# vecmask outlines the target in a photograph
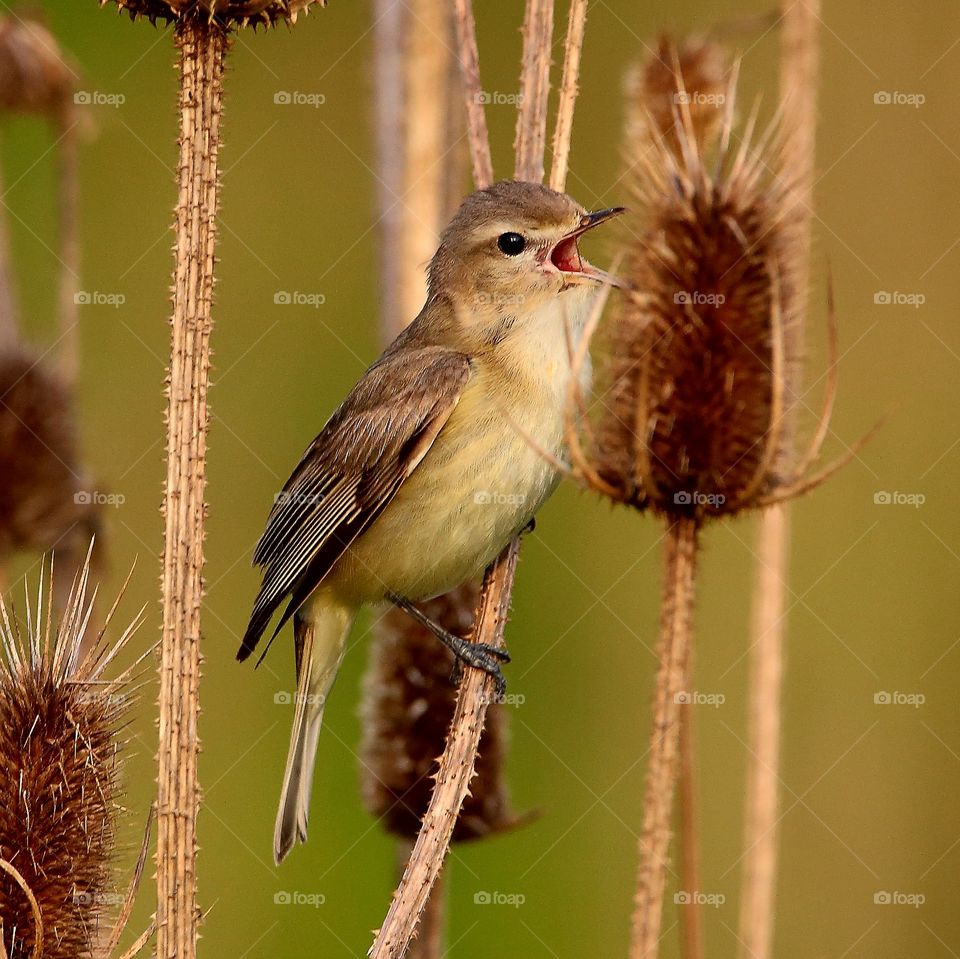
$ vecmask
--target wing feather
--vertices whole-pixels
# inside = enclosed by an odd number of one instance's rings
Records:
[[[277,609],[289,595],[290,599],[274,635],[313,591],[352,542],[384,510],[402,484],[422,460],[454,409],[470,376],[470,361],[465,355],[442,347],[391,348],[365,375],[315,439],[277,497],[254,553],[254,564],[264,567],[264,576],[238,656],[242,660],[252,652]]]

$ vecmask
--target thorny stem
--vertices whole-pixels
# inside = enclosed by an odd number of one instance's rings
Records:
[[[691,637],[697,543],[697,522],[689,517],[670,520],[665,540],[665,578],[662,601],[657,674],[646,778],[642,832],[639,847],[640,856],[629,959],[655,959],[658,949],[671,829],[671,819],[679,762],[680,713],[688,649]]]
[[[515,153],[515,179],[541,183],[544,177],[544,160],[551,60],[551,44],[553,29],[553,0],[527,0],[523,28],[523,46],[521,76],[521,97],[518,109],[514,147]]]
[[[373,959],[401,959],[414,933],[448,851],[455,823],[471,781],[487,708],[495,693],[493,677],[480,670],[470,669],[465,672],[444,751],[439,763],[434,790],[413,850],[386,917],[368,954]],[[509,605],[510,589],[516,567],[519,545],[515,539],[488,570],[484,582],[480,609],[474,624],[473,641],[501,647]]]
[[[697,793],[696,733],[695,710],[689,702],[680,714],[679,748],[680,754],[679,789],[680,887],[692,896],[683,905],[680,918],[684,959],[702,959],[704,952],[702,908],[694,893],[702,889],[699,825],[699,797]],[[684,670],[684,688],[688,691],[695,689],[694,672],[694,650],[691,642],[687,650],[687,658]]]
[[[467,130],[472,162],[474,183],[477,190],[491,185],[493,181],[493,169],[479,71],[479,59],[474,18],[471,0],[454,0],[457,43],[463,81],[463,91],[467,120]]]
[[[201,795],[197,778],[200,657],[200,611],[203,589],[204,492],[211,320],[218,183],[218,152],[226,33],[219,25],[186,18],[176,27],[180,82],[180,129],[171,351],[168,393],[167,430],[167,473],[164,504],[165,532],[162,579],[163,619],[160,659],[157,837],[157,954],[160,959],[194,959],[199,917],[196,899],[196,819]]]
[[[78,118],[71,104],[62,106],[58,114],[58,207],[59,311],[59,336],[58,351],[61,373],[66,384],[72,387],[76,383],[80,362],[80,337],[78,300],[80,273],[80,248],[78,224],[79,199]]]

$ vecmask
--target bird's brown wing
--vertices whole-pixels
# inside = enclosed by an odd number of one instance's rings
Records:
[[[266,570],[237,658],[243,660],[250,655],[280,604],[289,596],[290,600],[274,636],[317,586],[349,545],[384,510],[404,481],[420,463],[457,404],[470,375],[470,360],[463,354],[441,347],[391,349],[366,373],[308,449],[276,500],[254,554],[254,563]]]

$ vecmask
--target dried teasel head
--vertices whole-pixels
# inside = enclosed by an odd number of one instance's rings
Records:
[[[58,375],[30,351],[18,348],[0,353],[0,473],[4,493],[0,500],[0,557],[16,550],[46,550],[61,544],[89,509],[79,473],[75,423],[70,395]]]
[[[77,69],[61,50],[53,34],[40,21],[15,15],[0,17],[0,109],[15,112],[56,114],[71,105],[78,74]]]
[[[627,141],[631,152],[638,146],[662,141],[679,157],[684,136],[681,109],[687,114],[695,142],[703,148],[713,144],[723,124],[725,112],[724,106],[734,69],[728,51],[721,43],[702,37],[688,37],[678,42],[666,33],[658,38],[656,49],[646,62],[629,69],[626,78],[626,123]]]
[[[391,609],[384,617],[372,648],[371,663],[364,680],[363,735],[361,750],[361,793],[368,812],[381,819],[388,831],[402,838],[416,839],[431,796],[437,757],[441,755],[456,701],[456,689],[450,681],[455,659],[428,630],[397,609]],[[506,731],[502,707],[495,704],[488,710],[473,781],[454,831],[454,841],[474,839],[513,828],[524,820],[512,811],[505,779]],[[429,618],[465,635],[470,631],[478,598],[478,586],[470,583],[421,605]]]
[[[120,728],[130,702],[130,668],[110,679],[109,667],[141,621],[139,614],[112,646],[100,638],[84,644],[93,602],[87,602],[88,566],[76,578],[67,609],[56,624],[51,622],[50,603],[42,579],[33,609],[29,595],[24,623],[19,623],[0,597],[0,890],[0,920],[3,945],[10,959],[40,955],[47,959],[70,959],[98,955],[104,940],[115,942],[119,934],[105,936],[102,924],[113,887],[114,838],[119,810]]]
[[[789,182],[778,166],[772,131],[755,141],[753,116],[735,147],[732,128],[733,90],[713,153],[702,149],[690,112],[681,103],[678,154],[663,137],[637,144],[632,179],[640,216],[623,271],[629,287],[609,325],[604,410],[596,425],[595,456],[590,466],[599,486],[615,499],[673,517],[708,518],[774,502],[805,490],[823,477],[804,477],[823,440],[833,396],[832,375],[823,417],[807,455],[794,460],[786,427],[798,376],[795,301],[795,218],[784,215]]]
[[[114,1],[120,10],[128,12],[133,20],[143,16],[155,23],[159,19],[166,22],[196,20],[221,23],[226,26],[267,25],[271,26],[281,21],[295,23],[300,13],[306,14],[311,5],[326,6],[327,0],[99,0],[102,7]]]

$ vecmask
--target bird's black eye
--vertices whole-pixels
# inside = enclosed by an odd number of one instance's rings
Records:
[[[520,234],[513,232],[508,232],[498,236],[497,245],[501,252],[508,256],[516,256],[524,251],[526,244],[526,239]]]

